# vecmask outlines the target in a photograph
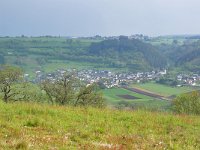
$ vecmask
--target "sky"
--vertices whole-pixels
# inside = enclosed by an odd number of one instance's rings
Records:
[[[200,0],[0,0],[0,36],[18,36],[22,35],[29,36],[42,36],[46,35],[61,36],[92,36],[96,35],[107,36],[123,35],[142,34],[151,36],[168,35],[196,34],[200,34]]]

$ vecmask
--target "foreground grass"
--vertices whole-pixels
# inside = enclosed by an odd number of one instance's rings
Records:
[[[7,104],[1,103],[0,104],[0,149],[77,149],[182,149],[200,149],[200,117],[196,116],[176,115],[161,113],[141,111],[137,111],[133,112],[129,111],[121,111],[105,109],[101,110],[92,108],[85,109],[83,108],[63,107],[23,103]]]

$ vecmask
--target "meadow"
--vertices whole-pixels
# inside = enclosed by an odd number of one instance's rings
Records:
[[[7,104],[0,102],[0,149],[32,149],[36,150],[45,149],[104,149],[167,149],[193,150],[200,149],[200,117],[198,116],[177,115],[173,114],[157,112],[150,112],[141,110],[133,111],[123,111],[111,109],[80,108],[55,106],[30,103],[13,103]]]
[[[198,90],[198,88],[190,87],[173,87],[161,84],[160,84],[153,82],[149,82],[147,83],[135,84],[131,85],[131,87],[135,87],[145,90],[155,93],[160,94],[160,95],[168,97],[169,96],[175,95],[179,95],[183,93],[187,93],[195,90]]]
[[[155,98],[141,94],[133,92],[123,88],[113,88],[109,89],[106,89],[102,90],[103,95],[104,93],[104,98],[105,98],[108,105],[115,106],[119,105],[120,103],[123,104],[129,104],[133,106],[141,107],[147,109],[155,109],[167,111],[172,111],[170,110],[171,106],[171,101],[169,100],[163,100]],[[146,82],[148,83],[133,84],[129,86],[131,87],[138,88],[138,89],[152,93],[160,95],[167,98],[168,99],[172,99],[175,97],[184,93],[188,93],[192,91],[199,90],[199,88],[189,87],[173,87],[153,82]],[[132,96],[135,98],[131,99],[125,97],[127,96],[131,97]]]
[[[157,99],[147,96],[133,92],[130,91],[122,88],[113,88],[111,89],[106,89],[102,90],[103,93],[106,100],[108,104],[112,106],[112,105],[116,106],[120,103],[122,102],[126,102],[132,105],[132,106],[136,105],[134,106],[142,107],[146,109],[168,109],[169,105],[170,107],[170,102],[165,100],[161,100]],[[119,95],[128,95],[136,97],[135,99],[128,99],[120,97]]]

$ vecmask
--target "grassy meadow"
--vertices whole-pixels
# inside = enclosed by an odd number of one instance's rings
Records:
[[[55,106],[24,103],[14,103],[7,104],[0,102],[0,149],[32,149],[36,150],[45,149],[91,149],[168,149],[193,150],[200,149],[200,117],[198,116],[176,115],[164,113],[149,112],[140,110],[136,111],[123,111],[108,109],[82,108],[66,107]]]
[[[191,87],[173,87],[161,84],[160,84],[153,82],[147,82],[149,83],[139,84],[135,84],[131,85],[131,87],[135,87],[145,90],[155,93],[165,96],[180,95],[180,94],[190,92],[196,90],[195,88]]]
[[[160,100],[150,97],[140,94],[133,92],[130,91],[122,88],[114,88],[110,89],[105,89],[102,91],[106,100],[109,105],[113,105],[115,106],[121,102],[124,101],[129,103],[133,105],[140,106],[144,108],[151,109],[151,108],[156,109],[164,109],[169,107],[170,103],[169,101]],[[128,95],[136,97],[136,99],[128,99],[120,97],[118,96],[121,95]]]
[[[169,111],[170,109],[171,102],[166,100],[161,100],[151,97],[140,94],[121,88],[112,88],[110,89],[106,89],[102,90],[102,92],[104,95],[105,99],[106,99],[108,104],[111,105],[117,106],[118,104],[122,102],[126,102],[132,105],[139,106],[140,106],[147,109],[154,109],[165,110]],[[146,91],[151,92],[156,94],[161,95],[165,97],[174,97],[181,94],[190,92],[198,89],[199,88],[189,87],[173,87],[165,85],[154,83],[156,82],[147,82],[149,83],[134,84],[129,87],[132,87],[137,88]],[[136,97],[133,99],[127,99],[119,96],[122,95],[128,95]]]

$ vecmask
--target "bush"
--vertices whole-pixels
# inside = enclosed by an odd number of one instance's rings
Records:
[[[200,113],[200,93],[197,91],[190,93],[181,95],[177,97],[172,101],[173,109],[174,111],[178,113],[193,114],[199,115]]]

